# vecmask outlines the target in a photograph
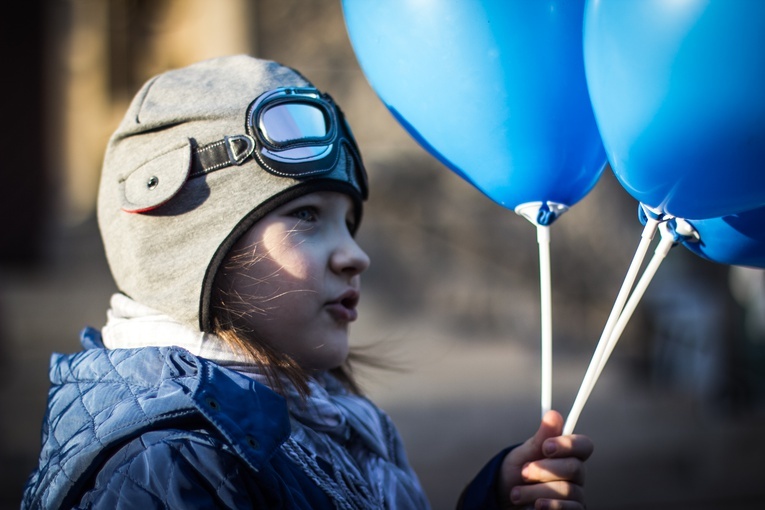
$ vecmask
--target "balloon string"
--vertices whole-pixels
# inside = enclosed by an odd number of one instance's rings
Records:
[[[646,254],[654,237],[660,221],[654,218],[648,217],[637,248],[598,343],[578,392],[571,410],[564,426],[564,434],[571,434],[574,429],[583,408],[605,364],[604,360],[613,348],[615,340],[609,350],[610,339],[623,311]]]
[[[543,415],[552,408],[552,305],[550,247],[550,237],[549,226],[537,224],[537,238],[539,249],[540,279],[541,323],[541,411]]]

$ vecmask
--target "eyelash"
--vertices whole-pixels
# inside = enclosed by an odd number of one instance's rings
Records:
[[[320,212],[318,208],[314,206],[303,206],[288,214],[300,221],[309,222],[313,222],[317,221],[320,215]],[[346,223],[346,226],[349,232],[354,232],[356,226],[354,220],[349,219]],[[303,217],[304,212],[310,214],[310,218]]]
[[[306,221],[311,222],[316,221],[319,214],[318,209],[314,207],[310,206],[304,206],[292,212],[291,215],[301,221]],[[309,218],[303,217],[305,212],[311,217]]]

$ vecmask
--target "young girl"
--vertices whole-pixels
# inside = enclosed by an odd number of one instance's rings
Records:
[[[101,332],[88,328],[82,334],[83,351],[73,355],[54,355],[39,466],[25,488],[23,508],[107,508],[112,509],[189,508],[428,508],[427,500],[407,459],[398,433],[387,415],[360,394],[349,367],[348,325],[357,318],[361,275],[371,262],[354,239],[367,193],[365,169],[340,109],[296,72],[272,62],[239,56],[211,60],[155,77],[140,90],[107,148],[99,193],[98,220],[111,271],[121,292],[113,296],[107,322]],[[545,416],[536,435],[521,445],[499,453],[466,488],[458,504],[460,508],[583,508],[583,464],[593,449],[586,436],[561,437],[562,417],[553,411]]]

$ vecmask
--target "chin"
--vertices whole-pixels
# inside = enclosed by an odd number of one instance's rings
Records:
[[[323,346],[315,351],[310,359],[306,360],[302,365],[308,369],[317,371],[330,370],[342,366],[347,360],[349,353],[349,347],[347,342],[343,345],[338,345],[333,347]]]

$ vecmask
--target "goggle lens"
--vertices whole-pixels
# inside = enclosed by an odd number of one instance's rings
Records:
[[[313,105],[300,103],[283,103],[272,106],[261,113],[258,126],[262,134],[268,141],[276,146],[286,146],[308,140],[320,141],[326,139],[329,133],[329,126],[327,117],[321,109]]]

